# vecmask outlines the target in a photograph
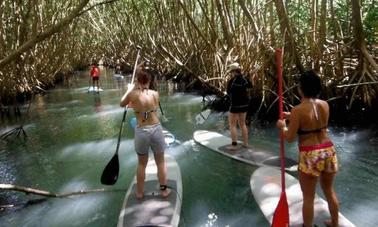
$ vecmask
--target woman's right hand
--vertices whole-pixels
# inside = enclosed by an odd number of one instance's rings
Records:
[[[276,126],[277,128],[282,129],[286,127],[286,123],[284,119],[283,120],[279,119],[278,121],[277,119]]]
[[[283,118],[287,120],[291,119],[290,118],[291,112],[283,112]]]
[[[128,87],[126,94],[127,93],[128,93],[134,89],[135,85],[135,84],[128,83],[127,87]]]

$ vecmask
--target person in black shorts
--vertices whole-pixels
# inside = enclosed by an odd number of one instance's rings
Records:
[[[230,150],[235,150],[239,148],[237,142],[238,138],[237,131],[237,124],[241,130],[242,134],[242,140],[243,142],[241,146],[244,147],[249,148],[248,137],[248,129],[246,125],[246,116],[248,111],[250,98],[249,95],[250,91],[252,88],[252,84],[250,80],[244,76],[242,74],[240,66],[238,63],[234,63],[229,65],[228,69],[231,75],[231,79],[228,81],[227,88],[227,93],[230,98],[231,103],[230,106],[228,119],[229,123],[229,127],[231,135],[232,143],[231,145],[227,147]]]

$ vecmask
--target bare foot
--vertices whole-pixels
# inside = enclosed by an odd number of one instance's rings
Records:
[[[252,147],[248,144],[242,144],[241,146],[244,148],[250,149]]]
[[[139,200],[143,199],[143,195],[144,197],[143,193],[138,193],[137,191],[136,196],[136,198]]]
[[[327,219],[329,220],[324,221],[325,226],[329,227],[333,227],[333,224],[331,219]]]
[[[238,146],[236,145],[230,145],[226,147],[227,150],[234,151],[238,149]]]
[[[169,195],[171,191],[168,187],[167,185],[160,185],[160,193],[163,198],[169,197],[167,196]]]
[[[161,190],[161,195],[163,198],[167,198],[171,192],[172,191],[168,188],[164,190]]]

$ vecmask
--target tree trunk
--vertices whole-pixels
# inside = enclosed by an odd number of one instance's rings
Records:
[[[338,20],[336,18],[334,9],[333,4],[333,0],[330,0],[330,14],[332,19],[333,29],[333,39],[335,43],[335,51],[336,67],[335,74],[340,78],[344,78],[343,55],[342,57],[342,48],[340,44],[340,43],[342,39],[342,34]],[[341,37],[338,36],[340,35]]]
[[[286,8],[282,0],[274,0],[275,6],[276,4],[276,9],[279,19],[280,23],[280,27],[282,35],[285,37],[284,40],[287,40],[288,46],[288,50],[287,50],[294,59],[295,64],[297,68],[300,72],[304,72],[304,68],[301,62],[300,57],[296,49],[296,43],[294,39],[292,30],[290,22],[286,12]]]
[[[54,34],[57,33],[70,23],[79,15],[83,8],[87,5],[90,0],[81,0],[81,1],[77,7],[65,18],[60,22],[53,26],[49,29],[46,31],[35,36],[31,39],[22,44],[19,48],[14,51],[4,58],[0,60],[0,68],[1,68],[16,59],[26,51],[33,47],[38,43],[48,38]]]
[[[351,0],[352,6],[352,15],[354,28],[355,42],[355,46],[360,52],[360,61],[363,61],[363,57],[365,57],[372,66],[374,67],[375,71],[378,71],[378,66],[373,57],[368,53],[366,45],[365,36],[363,28],[361,12],[361,8],[360,1],[358,0]]]
[[[198,33],[200,36],[210,47],[214,48],[213,46],[203,34],[201,30],[197,25],[192,17],[186,8],[186,7],[182,1],[183,0],[180,0],[178,1],[184,12],[187,18]]]
[[[27,187],[17,185],[9,184],[0,184],[0,190],[15,191],[22,192],[26,194],[32,194],[47,197],[60,198],[72,196],[85,194],[102,192],[119,191],[124,191],[127,189],[113,189],[107,190],[103,188],[86,190],[74,191],[76,192],[57,193],[46,191],[38,189]]]
[[[368,72],[369,62],[376,72],[378,71],[378,67],[373,57],[369,54],[366,46],[365,35],[363,29],[360,0],[351,0],[352,6],[352,16],[354,36],[355,38],[354,40],[355,48],[358,52],[358,66],[354,75],[351,80],[351,82],[357,81],[359,83],[369,82],[373,81],[374,82],[378,80],[377,75],[371,74]],[[374,96],[375,92],[362,85],[362,96],[365,102],[371,105],[371,101]],[[351,107],[357,93],[357,91],[360,86],[356,86],[353,90],[349,105]],[[375,90],[378,90],[377,86],[375,86]]]
[[[270,33],[269,33],[271,37],[271,46],[274,47],[276,46],[276,39],[274,31],[272,28],[274,27],[274,17],[273,2],[270,2],[268,6],[269,10],[269,26],[271,29],[270,28]]]
[[[321,0],[320,19],[319,31],[318,40],[318,46],[317,51],[318,53],[316,58],[315,65],[314,69],[317,71],[320,71],[320,62],[323,62],[323,58],[324,46],[326,43],[326,36],[327,30],[326,26],[327,16],[327,0]]]
[[[227,44],[227,48],[228,50],[232,48],[233,46],[233,44],[230,29],[229,24],[227,21],[226,16],[222,7],[220,0],[215,0],[216,5],[218,12],[221,24],[224,38],[225,39]]]

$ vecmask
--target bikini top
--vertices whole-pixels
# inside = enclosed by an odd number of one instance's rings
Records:
[[[152,109],[154,110],[144,111],[134,111],[134,113],[138,114],[142,114],[144,120],[147,120],[149,116],[149,113],[156,112],[157,112],[157,109]],[[148,94],[148,88],[137,88],[137,89],[142,91],[147,90],[147,96]]]
[[[304,130],[298,129],[297,132],[298,135],[302,135],[314,133],[318,133],[322,131],[322,130],[327,128],[327,126],[323,126],[325,127],[318,128],[311,130]]]
[[[156,112],[157,112],[157,109],[153,109],[155,110],[143,111],[135,111],[133,112],[137,114],[141,113],[142,115],[144,120],[147,120],[149,116],[149,113]]]
[[[310,130],[306,130],[298,129],[297,132],[298,135],[303,135],[307,134],[318,133],[322,131],[322,130],[327,128],[327,125],[319,128],[318,128]],[[316,102],[311,99],[310,102],[312,103],[312,107],[314,111],[316,120],[319,120],[317,109],[317,107],[315,103]]]

